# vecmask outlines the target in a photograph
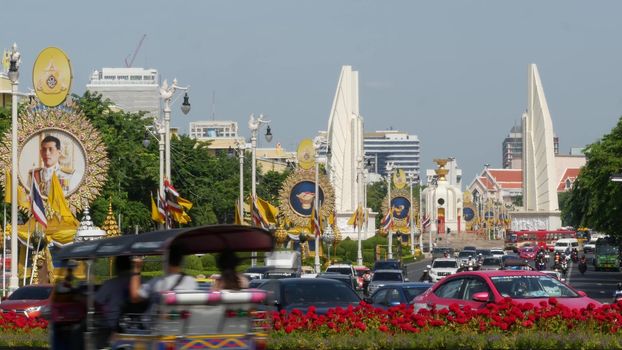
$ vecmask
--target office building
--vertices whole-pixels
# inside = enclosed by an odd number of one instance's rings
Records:
[[[393,130],[386,130],[367,133],[364,134],[364,143],[365,161],[369,171],[382,175],[386,175],[386,166],[388,162],[392,162],[395,168],[402,169],[407,172],[415,170],[419,174],[420,166],[420,141],[416,135],[410,135],[404,132]],[[420,174],[421,179],[424,174]]]
[[[113,102],[116,107],[124,111],[133,113],[142,112],[146,112],[146,116],[159,117],[160,109],[159,76],[156,69],[131,68],[102,68],[101,71],[95,70],[91,75],[89,82],[86,86],[88,91],[100,93],[106,100],[106,98]]]
[[[517,168],[517,162],[520,162],[522,158],[523,138],[522,131],[522,125],[516,125],[511,128],[510,132],[502,142],[502,167],[505,169],[513,169],[520,168],[519,164]],[[554,155],[559,155],[559,138],[554,135],[553,140]]]

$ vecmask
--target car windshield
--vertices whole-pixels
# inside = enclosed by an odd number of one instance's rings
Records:
[[[458,257],[463,258],[468,258],[469,256],[473,257],[475,254],[475,252],[469,251],[463,251],[458,254]]]
[[[491,277],[491,281],[499,293],[503,296],[518,299],[540,298],[557,297],[579,297],[579,295],[560,281],[547,275],[507,275],[505,276],[497,276]]]
[[[498,255],[503,255],[504,253],[504,251],[502,250],[491,250],[491,254]]]
[[[387,261],[384,261],[380,262],[376,262],[374,266],[374,267],[376,270],[383,269],[399,269],[399,263],[397,262]]]
[[[403,289],[407,297],[407,301],[409,302],[416,297],[421,294],[425,292],[428,288],[426,287],[408,287]]]
[[[482,265],[500,265],[501,263],[501,261],[497,258],[485,258],[482,263]]]
[[[478,249],[477,251],[476,249],[476,253],[479,255],[480,254],[483,256],[490,256],[492,254],[491,251],[492,250],[484,249]]]
[[[360,299],[354,291],[343,283],[336,282],[334,283],[293,283],[285,284],[283,288],[283,305],[302,304],[312,304],[317,305],[323,303],[345,302],[346,303],[356,303],[360,301]]]
[[[370,270],[355,270],[356,274],[358,277],[362,277],[365,273],[369,271]]]
[[[398,272],[376,272],[371,280],[376,281],[402,281],[402,274]]]
[[[328,268],[327,268],[326,272],[332,272],[339,273],[345,275],[352,275],[352,269],[348,267],[330,267]]]
[[[43,300],[47,299],[50,295],[52,288],[50,287],[30,287],[26,288],[20,288],[16,290],[7,298],[10,300]]]
[[[556,242],[555,245],[557,247],[567,247],[568,245],[568,243],[564,242]]]
[[[435,262],[434,260],[432,267],[435,268],[457,268],[457,262],[455,261],[442,261],[436,260]]]
[[[535,250],[531,247],[526,247],[521,250],[524,252],[532,252]]]

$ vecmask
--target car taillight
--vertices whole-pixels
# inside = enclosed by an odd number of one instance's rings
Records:
[[[237,310],[226,310],[225,315],[229,318],[241,317],[245,317],[249,316],[249,311],[241,309]]]

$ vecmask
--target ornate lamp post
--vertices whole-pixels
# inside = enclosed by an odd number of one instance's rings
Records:
[[[171,167],[170,144],[170,127],[171,111],[170,107],[172,98],[177,90],[185,91],[184,100],[181,106],[181,111],[185,114],[189,113],[191,107],[188,94],[189,86],[183,87],[178,85],[176,79],[174,79],[172,85],[169,86],[167,80],[164,80],[160,89],[160,95],[164,102],[164,114],[162,119],[158,119],[153,122],[159,135],[159,140],[158,140],[160,155],[160,181],[159,185],[160,189],[160,193],[164,194],[164,177],[171,181]],[[168,230],[168,220],[166,224]]]
[[[413,198],[412,193],[413,189],[413,185],[419,178],[418,172],[413,170],[408,172],[409,185],[410,199],[411,206],[410,210],[411,212],[409,216],[410,220],[410,229],[411,233],[410,242],[410,251],[413,256],[415,252],[414,247],[414,234],[417,229],[414,223],[413,212],[412,207],[413,209]],[[419,234],[419,246],[422,250],[422,236],[420,231]],[[420,191],[419,196],[420,198]]]
[[[363,187],[365,185],[363,169],[363,157],[359,157],[357,163],[357,187],[358,191],[364,190]],[[359,223],[357,217],[357,229],[358,233],[357,242],[357,265],[363,265],[361,228],[362,226],[360,222]],[[356,210],[362,209],[366,209],[366,203],[363,202],[363,208],[360,207],[360,198],[365,196],[363,193],[358,193],[359,201],[359,206]],[[366,219],[364,214],[362,219]]]
[[[324,137],[318,136],[314,139],[315,157],[315,187],[314,206],[317,216],[320,217],[319,196],[319,150],[325,141]],[[321,266],[319,257],[320,235],[315,233],[315,252],[314,265],[316,273],[320,273]],[[313,217],[311,220],[315,220]]]
[[[391,188],[392,176],[392,172],[394,168],[392,162],[388,162],[386,166],[387,176],[388,201],[388,208],[390,220],[392,220],[393,212],[392,214],[391,197]],[[393,259],[392,246],[392,235],[391,226],[389,226],[388,231],[388,259]]]
[[[335,236],[332,229],[331,225],[328,225],[323,233],[322,239],[326,245],[327,246],[328,256],[328,260],[330,263],[330,253],[331,247],[335,240]]]
[[[253,113],[249,117],[248,125],[251,132],[252,165],[251,182],[251,193],[252,197],[251,201],[254,201],[256,196],[256,157],[257,139],[257,135],[258,131],[263,124],[266,124],[267,126],[265,137],[267,142],[271,142],[273,136],[269,125],[270,121],[264,119],[264,115],[260,113],[257,118]],[[256,252],[251,252],[251,266],[256,266]]]
[[[244,156],[245,148],[245,144],[244,140],[236,140],[236,144],[238,152],[239,162],[239,214],[240,220],[244,221],[244,203],[243,176]]]
[[[12,127],[11,160],[11,225],[11,273],[9,285],[11,293],[19,287],[18,272],[18,203],[17,199],[18,173],[18,121],[17,117],[18,104],[19,66],[21,62],[21,55],[17,50],[17,46],[14,42],[9,56],[10,62],[10,66],[7,74],[11,84],[11,90],[12,100],[11,105],[12,115],[11,123]]]

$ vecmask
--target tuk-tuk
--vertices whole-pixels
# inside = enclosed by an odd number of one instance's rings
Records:
[[[222,291],[214,292],[200,289],[198,290],[168,291],[160,293],[160,299],[152,308],[151,318],[144,315],[121,315],[118,330],[110,338],[110,349],[265,349],[266,335],[264,313],[256,309],[266,301],[266,292],[260,290]],[[62,248],[59,252],[59,259],[87,261],[87,277],[88,289],[87,298],[86,331],[84,335],[84,348],[95,349],[93,342],[98,332],[96,320],[100,317],[94,310],[94,287],[91,270],[92,262],[100,257],[166,255],[170,247],[174,246],[186,255],[221,252],[227,250],[242,252],[272,251],[274,244],[273,236],[269,231],[255,227],[235,225],[215,225],[157,231],[135,235],[129,235],[77,243]],[[51,323],[62,319],[64,305],[52,303],[52,314]]]

